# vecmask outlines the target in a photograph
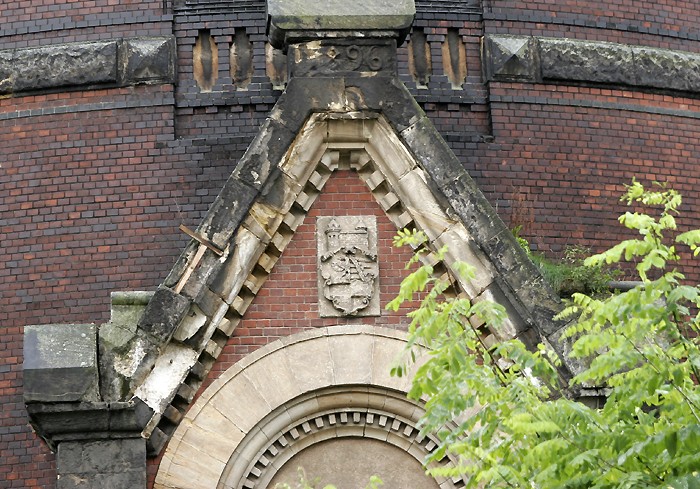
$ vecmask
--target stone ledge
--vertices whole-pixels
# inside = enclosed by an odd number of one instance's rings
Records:
[[[96,85],[128,86],[146,83],[173,83],[175,75],[175,37],[163,37],[119,39],[110,41],[65,43],[39,47],[23,48],[0,51],[0,95],[69,87],[91,86]]]
[[[38,435],[44,439],[53,451],[60,442],[70,440],[112,439],[129,438],[139,438],[145,419],[149,414],[147,410],[137,402],[60,402],[58,403],[36,403],[28,404],[27,409],[31,423]]]
[[[572,39],[542,38],[536,37],[489,35],[484,38],[484,66],[488,81],[520,81],[527,82],[560,81],[623,85],[644,88],[662,89],[696,93],[700,93],[700,54],[689,52],[607,42],[595,42]]]

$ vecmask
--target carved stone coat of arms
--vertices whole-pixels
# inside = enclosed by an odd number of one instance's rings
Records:
[[[368,316],[379,315],[379,311],[377,244],[376,218],[372,216],[345,216],[343,217],[318,217],[317,224],[319,283],[319,308],[321,317],[358,316]]]

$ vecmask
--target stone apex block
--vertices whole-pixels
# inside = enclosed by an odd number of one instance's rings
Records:
[[[398,29],[404,29],[410,27],[416,12],[414,0],[356,0],[352,3],[345,0],[326,0],[322,1],[296,0],[267,0],[267,12],[272,21],[279,29],[292,30],[306,29],[315,30],[327,30],[348,29],[352,30],[375,29],[385,30]]]
[[[271,43],[276,47],[281,47],[284,43],[284,33],[291,31],[306,31],[316,33],[320,31],[407,31],[411,25],[416,12],[414,0],[358,0],[351,2],[344,0],[325,0],[321,2],[304,0],[267,0],[267,11],[270,22],[269,32]]]
[[[486,70],[489,79],[520,80],[534,81],[535,75],[535,68],[533,42],[533,38],[524,36],[514,36],[488,35],[484,41]]]
[[[93,401],[99,399],[96,324],[50,324],[26,326],[24,332],[24,394],[25,402],[48,402]]]

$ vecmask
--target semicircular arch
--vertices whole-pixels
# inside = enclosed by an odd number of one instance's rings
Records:
[[[261,460],[266,460],[265,452],[274,448],[274,443],[286,435],[291,440],[297,427],[310,422],[329,426],[335,416],[352,419],[345,427],[355,426],[357,433],[365,433],[406,449],[411,445],[414,453],[423,456],[430,452],[434,444],[421,438],[416,442],[417,431],[415,425],[423,411],[420,405],[407,400],[405,396],[410,386],[410,375],[399,378],[390,376],[390,368],[406,346],[406,333],[388,328],[352,325],[321,328],[299,333],[273,342],[252,353],[228,369],[202,393],[176,430],[165,451],[156,479],[154,488],[198,488],[235,487],[234,481],[259,473]],[[321,440],[348,435],[353,431],[345,428],[329,432],[317,426],[313,437],[301,436],[298,447],[278,459],[287,460],[300,449]],[[275,469],[262,476],[267,481],[281,465],[278,461]],[[447,487],[460,487],[448,483]],[[389,430],[384,429],[390,420]]]

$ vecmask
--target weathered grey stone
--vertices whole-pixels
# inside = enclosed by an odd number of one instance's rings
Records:
[[[304,77],[339,75],[352,76],[365,76],[369,73],[376,74],[392,75],[396,73],[396,41],[392,39],[382,41],[355,39],[334,39],[300,43],[289,47],[289,60],[291,76]]]
[[[700,91],[700,54],[659,49],[636,46],[631,46],[631,51],[633,59],[634,80],[636,85],[667,89],[672,89],[686,91]]]
[[[281,123],[269,117],[263,125],[234,170],[233,177],[258,190],[266,183],[269,177],[277,171],[279,162],[285,154],[294,139],[295,135]]]
[[[232,235],[246,216],[249,208],[260,191],[232,175],[227,181],[219,195],[210,208],[197,230],[209,239],[217,246],[225,248]]]
[[[143,438],[127,438],[125,439],[108,439],[92,441],[65,441],[58,444],[57,467],[59,475],[57,487],[63,489],[82,488],[117,489],[146,488],[146,444]]]
[[[0,75],[4,80],[11,79],[11,84],[2,84],[5,93],[73,85],[84,85],[106,83],[113,83],[117,81],[117,41],[74,43],[14,50],[10,55],[6,50],[0,57]]]
[[[32,425],[38,434],[45,439],[52,449],[56,448],[57,443],[67,440],[84,439],[97,439],[115,437],[139,436],[144,425],[143,416],[137,415],[134,402],[103,402],[81,402],[33,403],[27,404],[27,410]]]
[[[145,310],[137,327],[164,345],[170,338],[189,308],[190,300],[166,287],[161,286],[156,291]]]
[[[55,324],[38,326],[26,326],[24,333],[24,394],[25,402],[45,402],[98,400],[98,384],[96,326],[92,324]]]
[[[354,2],[348,2],[344,0],[329,0],[322,2],[309,2],[305,0],[267,0],[267,12],[270,19],[269,35],[271,43],[278,48],[283,47],[285,31],[305,31],[314,32],[321,31],[348,30],[355,31],[378,30],[385,31],[396,30],[403,31],[410,28],[415,12],[414,0],[358,0]]]
[[[528,319],[541,335],[546,336],[561,328],[564,322],[553,320],[554,316],[562,309],[561,301],[554,293],[540,274],[533,275],[527,274],[516,274],[512,272],[508,274],[504,274],[501,278],[501,286],[507,295],[511,290],[513,295],[511,301],[517,301],[524,305],[528,312]],[[529,276],[530,280],[524,281]]]
[[[110,321],[99,328],[99,338],[100,344],[112,349],[124,346],[134,335],[136,331],[138,322],[143,314],[147,305],[154,295],[152,291],[119,291],[111,293],[111,316]]]
[[[522,36],[489,35],[485,37],[484,45],[485,51],[484,61],[488,79],[515,80],[525,80],[534,81],[536,73],[536,68],[534,57],[533,38]]]
[[[174,81],[175,45],[173,37],[139,38],[98,42],[80,42],[0,51],[0,93],[8,93],[71,86],[110,84],[131,85],[141,83],[170,83]]]
[[[298,133],[309,116],[313,112],[327,112],[336,107],[340,108],[345,104],[343,95],[345,87],[343,79],[339,78],[292,78],[289,82],[285,91],[279,98],[277,103],[270,113],[270,118],[284,125],[293,135]]]
[[[223,265],[213,280],[210,286],[212,291],[217,294],[228,303],[232,303],[242,286],[248,275],[252,270],[256,263],[265,246],[256,236],[249,231],[241,228],[236,236],[236,242],[234,247]]]
[[[402,138],[415,156],[423,169],[427,172],[438,187],[451,183],[457,177],[466,175],[466,172],[452,151],[427,117],[423,117],[414,124],[400,133]]]
[[[495,236],[507,229],[501,220],[469,175],[464,172],[452,180],[445,180],[439,187],[441,191],[472,237],[481,247]],[[431,177],[436,178],[431,173]]]
[[[195,302],[199,300],[201,294],[205,292],[211,277],[216,275],[222,264],[221,260],[219,255],[207,250],[199,263],[182,288],[180,294],[190,299]]]
[[[7,93],[12,91],[14,84],[14,79],[16,75],[16,69],[14,61],[14,51],[0,51],[0,93]]]
[[[484,64],[488,79],[493,80],[515,79],[534,82],[540,80],[569,80],[596,83],[617,84],[694,92],[700,91],[700,54],[689,52],[668,50],[649,47],[606,42],[595,42],[572,39],[538,38],[518,36],[487,35],[484,42],[485,49]]]
[[[125,372],[122,367],[128,357],[132,356],[130,349],[134,341],[138,341],[138,323],[143,314],[148,303],[153,296],[154,292],[138,291],[120,291],[111,293],[112,308],[110,321],[100,326],[98,332],[100,384],[102,397],[106,400],[118,400],[124,398],[129,393],[124,391],[125,377],[128,377],[128,368]]]
[[[635,73],[636,69],[631,49],[626,45],[602,42],[593,42],[564,39],[548,39],[540,38],[538,42],[541,67],[541,75],[543,79],[574,80],[607,83],[633,84],[636,77]]]
[[[185,316],[176,330],[173,335],[174,339],[180,342],[185,342],[190,339],[198,333],[206,323],[208,318],[201,310],[200,308],[196,306],[191,307],[189,311]]]
[[[420,120],[424,116],[424,112],[404,85],[395,77],[355,77],[345,79],[345,99],[351,104],[355,110],[365,110],[381,112],[390,122],[396,131],[400,133]]]
[[[184,249],[166,278],[163,282],[163,285],[169,288],[174,288],[180,280],[188,266],[189,260],[193,258],[199,247],[200,243],[193,239],[188,244]]]
[[[121,83],[125,85],[153,82],[174,82],[175,42],[174,37],[162,37],[160,38],[127,39],[121,44],[119,54],[121,68],[120,79]]]

